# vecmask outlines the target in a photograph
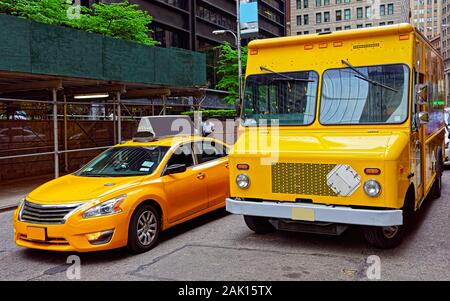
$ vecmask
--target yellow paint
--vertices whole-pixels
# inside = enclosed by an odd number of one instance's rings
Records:
[[[225,203],[225,198],[229,196],[228,158],[226,157],[189,168],[185,173],[176,175],[161,177],[162,172],[173,152],[182,144],[205,140],[222,143],[213,139],[197,137],[175,137],[149,143],[139,143],[129,142],[115,147],[130,146],[148,147],[153,146],[166,146],[171,148],[153,174],[139,177],[109,178],[80,177],[71,174],[49,182],[41,186],[29,194],[26,199],[34,203],[44,205],[79,203],[85,203],[82,207],[69,217],[64,225],[37,225],[46,229],[47,235],[47,244],[23,239],[30,235],[35,239],[42,240],[42,231],[32,229],[35,225],[17,220],[20,208],[14,212],[14,236],[17,244],[24,247],[57,251],[75,251],[82,252],[112,249],[126,246],[128,239],[128,229],[130,220],[135,209],[145,201],[152,200],[160,206],[162,213],[162,229],[164,230],[214,210],[224,207]],[[122,212],[115,215],[84,219],[82,215],[85,211],[103,202],[124,194],[128,195],[121,205]],[[110,243],[98,246],[92,245],[87,240],[97,233],[114,229],[114,234]],[[68,244],[56,244],[56,240],[64,239]],[[205,175],[203,179],[196,178],[201,173]],[[109,183],[115,183],[115,186],[104,186]]]
[[[300,199],[306,199],[318,204],[402,209],[408,188],[417,184],[411,174],[418,172],[428,188],[434,183],[435,172],[425,178],[426,171],[430,163],[424,150],[429,148],[428,155],[444,144],[443,135],[435,135],[427,140],[424,125],[416,134],[411,127],[412,117],[410,112],[407,120],[403,124],[387,125],[350,125],[328,126],[320,124],[319,117],[322,76],[327,69],[343,68],[341,60],[348,60],[355,67],[391,64],[404,64],[408,66],[411,74],[409,104],[411,112],[413,107],[413,70],[416,65],[426,78],[443,77],[442,59],[410,24],[397,25],[337,32],[323,35],[309,35],[253,41],[249,46],[250,52],[255,54],[248,57],[247,76],[268,73],[260,69],[260,65],[280,73],[313,70],[319,74],[316,114],[315,122],[308,126],[290,126],[253,128],[241,126],[239,130],[240,136],[230,156],[231,197],[272,201],[294,202]],[[318,195],[307,195],[288,193],[274,193],[272,187],[272,165],[278,162],[300,164],[347,164],[352,166],[362,178],[361,186],[349,197]],[[235,184],[235,179],[241,172],[235,167],[239,164],[250,164],[250,169],[246,172],[252,181],[249,189],[241,190]],[[375,198],[367,196],[362,187],[369,179],[375,179],[382,184],[381,194]],[[423,158],[415,162],[414,147],[417,140],[423,147]],[[417,203],[429,193],[429,189],[425,190],[415,186]],[[363,171],[367,168],[378,168],[383,172],[379,175],[366,175]],[[262,144],[256,137],[269,141],[279,141],[278,146]],[[309,179],[311,185],[323,185],[316,176]],[[432,58],[438,66],[434,70],[426,67],[430,65]],[[303,213],[293,212],[293,217],[304,218]],[[421,170],[415,171],[415,163],[420,161]],[[320,48],[326,44],[340,47]],[[423,105],[422,110],[428,109]]]

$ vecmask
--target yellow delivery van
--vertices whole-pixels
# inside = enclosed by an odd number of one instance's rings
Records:
[[[266,233],[276,229],[339,235],[351,225],[363,226],[366,239],[372,245],[379,248],[393,248],[401,243],[404,232],[412,214],[420,209],[425,200],[440,196],[444,156],[444,109],[445,101],[444,66],[442,57],[410,23],[390,26],[254,41],[250,43],[244,98],[242,108],[241,134],[230,156],[231,198],[227,200],[227,211],[244,216],[247,227],[258,233]]]

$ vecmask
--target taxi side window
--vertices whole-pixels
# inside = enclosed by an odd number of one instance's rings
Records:
[[[214,141],[199,141],[194,143],[194,148],[195,154],[197,157],[198,164],[201,164],[218,159],[228,156],[228,149],[226,146],[219,143],[215,143]]]
[[[173,153],[171,158],[170,159],[167,164],[167,166],[182,164],[186,165],[187,168],[194,166],[194,162],[193,158],[192,151],[190,144],[186,144],[182,146],[181,146]]]

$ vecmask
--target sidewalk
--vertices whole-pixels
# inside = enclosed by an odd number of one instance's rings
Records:
[[[45,176],[31,178],[20,180],[10,181],[0,184],[0,211],[4,211],[9,210],[15,208],[20,200],[33,190],[39,186],[54,178],[50,175]]]

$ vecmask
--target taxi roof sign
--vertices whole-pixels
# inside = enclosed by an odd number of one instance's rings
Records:
[[[181,136],[191,136],[196,135],[196,131],[193,123],[190,117],[186,116],[174,115],[172,116],[156,116],[142,117],[138,127],[137,133],[133,140],[136,142],[150,142],[158,139],[170,137]]]

